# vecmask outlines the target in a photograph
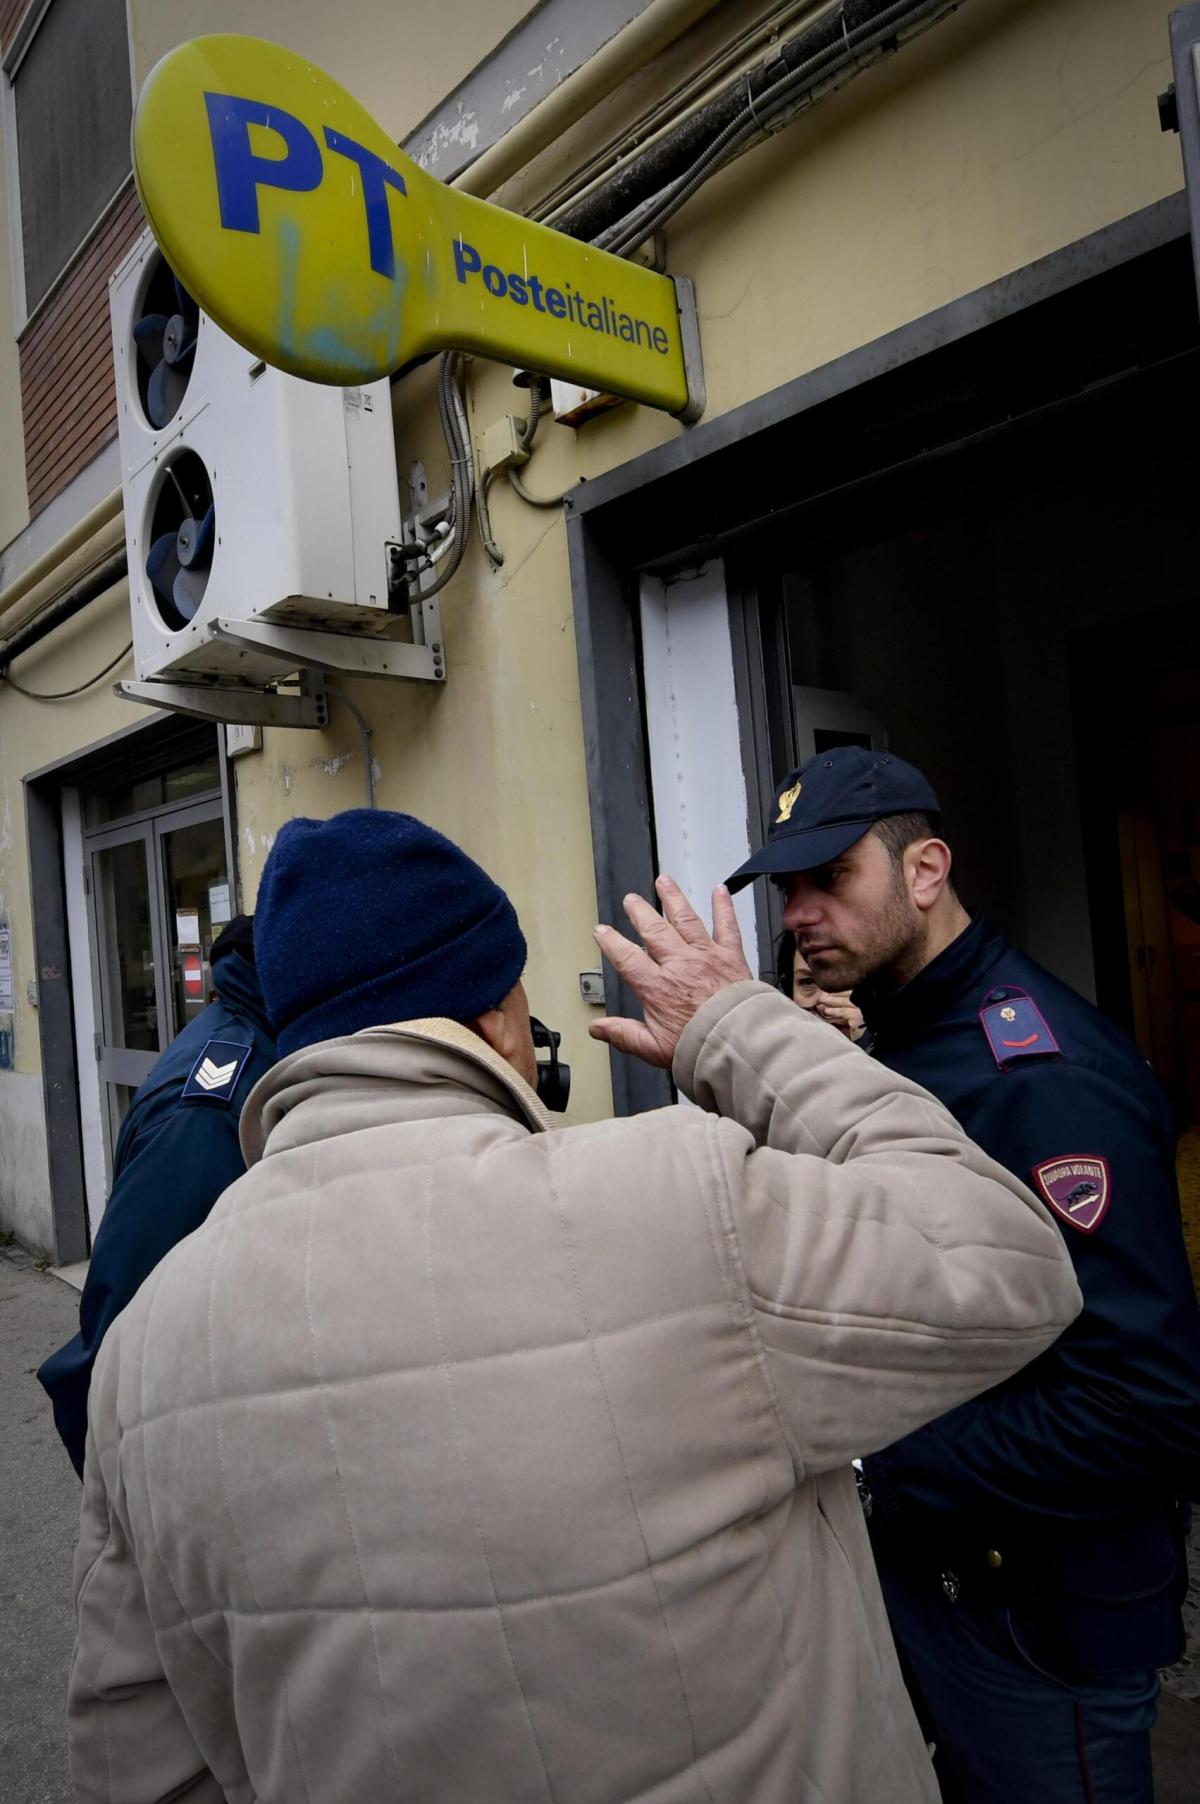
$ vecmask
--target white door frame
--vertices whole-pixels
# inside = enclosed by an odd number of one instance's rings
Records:
[[[674,877],[707,921],[712,890],[750,855],[749,812],[736,693],[725,571],[721,560],[713,560],[699,571],[670,582],[643,575],[640,588],[642,659],[653,826],[660,870]],[[753,884],[734,898],[750,969],[758,966],[758,907]]]

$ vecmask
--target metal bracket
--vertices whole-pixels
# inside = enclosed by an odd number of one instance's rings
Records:
[[[414,599],[408,607],[414,642],[352,636],[261,621],[213,620],[208,627],[209,637],[248,651],[266,652],[290,665],[299,675],[299,692],[286,692],[225,680],[198,682],[162,680],[124,680],[112,686],[118,698],[225,724],[324,729],[329,722],[329,705],[323,681],[326,670],[362,677],[394,677],[417,682],[445,683],[446,669],[438,598]]]
[[[303,680],[299,694],[281,694],[273,691],[249,689],[229,684],[223,686],[155,681],[124,680],[112,686],[118,698],[225,724],[258,724],[277,727],[325,729],[329,722],[329,703],[321,681]]]
[[[405,545],[427,550],[438,542],[440,536],[436,528],[450,516],[453,504],[453,490],[449,489],[435,497],[430,498],[427,474],[422,460],[416,460],[411,467],[409,482],[412,510],[403,523],[403,538]]]
[[[275,655],[294,662],[296,668],[313,668],[364,677],[395,677],[412,681],[445,682],[445,665],[439,606],[435,597],[425,601],[416,600],[410,608],[415,643],[378,638],[358,637],[262,621],[236,621],[218,618],[209,624],[209,634],[227,644]]]
[[[688,387],[688,399],[684,408],[674,416],[687,426],[701,419],[706,405],[706,392],[694,285],[689,277],[673,277],[680,327],[686,379]]]
[[[409,483],[411,506],[411,517],[415,518],[422,513],[428,502],[428,483],[426,467],[422,459],[415,459],[410,467]]]
[[[422,588],[436,586],[438,576],[437,565],[429,562],[431,553],[445,542],[454,505],[453,491],[449,490],[430,500],[426,468],[420,459],[411,465],[409,480],[411,508],[403,523],[402,541],[398,544],[389,542],[388,549],[391,585],[398,592],[402,590],[407,599],[414,643],[441,648],[440,610],[436,616],[429,616],[427,602],[422,601]],[[401,603],[393,611],[401,611]]]

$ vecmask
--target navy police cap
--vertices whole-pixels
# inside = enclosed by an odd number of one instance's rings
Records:
[[[911,812],[940,813],[938,799],[922,772],[899,758],[844,744],[814,756],[785,779],[776,792],[766,844],[731,875],[726,884],[732,892],[741,889],[757,875],[807,871],[828,863],[858,841],[874,822],[889,816]]]

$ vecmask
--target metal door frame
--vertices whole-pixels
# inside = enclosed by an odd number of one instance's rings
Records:
[[[22,774],[37,983],[37,1036],[40,1049],[54,1244],[59,1264],[86,1259],[89,1244],[87,1202],[79,1111],[80,1062],[94,1064],[94,1049],[76,1044],[72,997],[73,984],[91,982],[91,971],[72,967],[66,907],[66,884],[82,885],[82,870],[65,868],[61,799],[63,786],[94,792],[100,779],[145,764],[157,769],[191,760],[215,743],[221,763],[221,793],[226,807],[227,860],[236,871],[236,796],[230,779],[223,733],[177,716],[156,711],[150,718],[136,721]]]

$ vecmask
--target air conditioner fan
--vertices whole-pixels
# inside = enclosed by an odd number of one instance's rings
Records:
[[[205,465],[195,451],[184,450],[166,466],[152,511],[145,572],[164,624],[174,632],[193,619],[202,601],[209,579],[215,542],[215,507],[212,488]]]
[[[135,341],[139,398],[147,419],[154,428],[164,428],[178,414],[188,387],[195,353],[200,309],[163,260],[159,259],[143,294],[140,313],[132,328]]]

